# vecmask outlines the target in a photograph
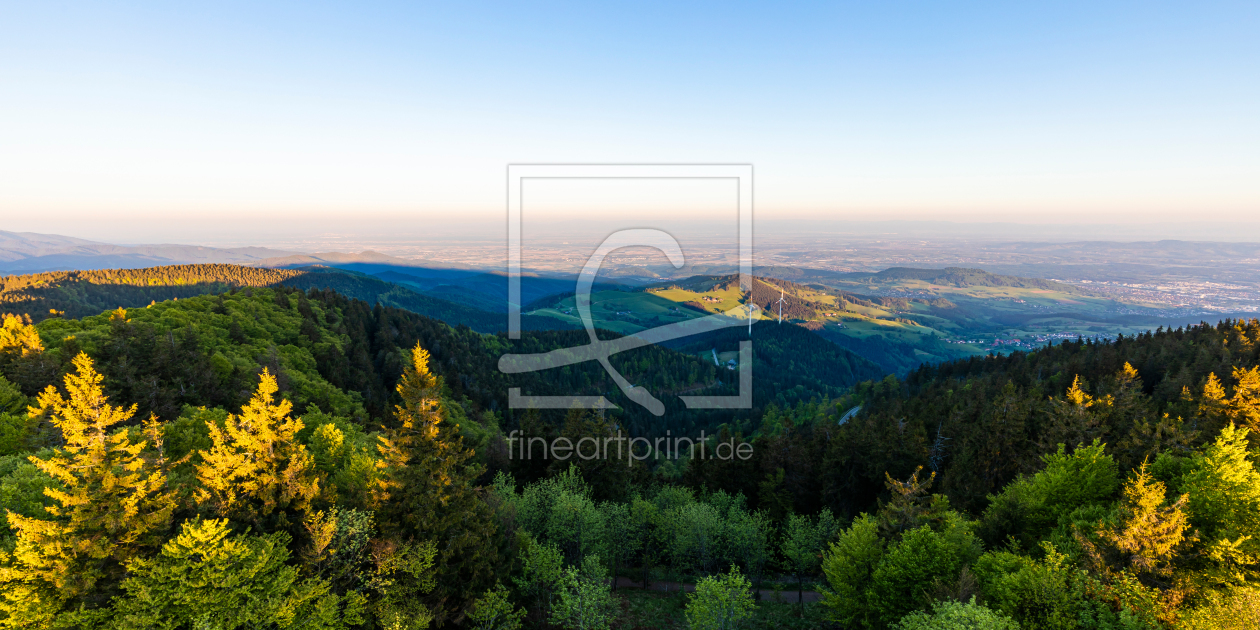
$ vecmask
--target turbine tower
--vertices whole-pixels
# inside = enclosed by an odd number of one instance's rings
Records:
[[[783,290],[781,287],[781,296],[778,302],[779,308],[779,312],[778,323],[781,324],[782,320],[782,308],[784,300]]]

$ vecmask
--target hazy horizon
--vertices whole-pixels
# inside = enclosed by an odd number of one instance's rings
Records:
[[[249,230],[242,230],[233,222],[175,227],[160,223],[129,224],[113,229],[96,226],[39,224],[14,226],[7,221],[2,231],[69,237],[115,245],[190,245],[222,248],[255,247],[307,252],[355,252],[415,245],[463,242],[506,243],[506,220],[450,221],[435,222],[423,216],[366,219],[352,217],[332,222],[295,224],[285,221],[261,224],[255,219]],[[902,240],[1053,243],[1094,242],[1133,243],[1167,241],[1210,243],[1260,243],[1260,222],[1224,225],[1200,222],[1173,223],[1169,222],[1092,224],[1057,222],[1033,223],[891,220],[875,221],[757,219],[754,223],[757,242],[778,242],[786,239],[827,236],[871,240]],[[537,234],[547,234],[549,239],[569,236],[591,238],[638,224],[633,221],[541,221],[533,222]],[[716,221],[672,222],[699,231],[729,228],[729,223]]]

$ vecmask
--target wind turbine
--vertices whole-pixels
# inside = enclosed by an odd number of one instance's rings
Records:
[[[778,301],[779,307],[779,312],[778,323],[781,324],[782,320],[782,308],[784,300],[783,290],[781,287],[781,296]]]

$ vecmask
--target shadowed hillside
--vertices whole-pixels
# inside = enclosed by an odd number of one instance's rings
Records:
[[[304,289],[329,288],[350,297],[405,309],[456,325],[464,325],[481,332],[495,332],[506,329],[506,314],[489,312],[462,304],[425,295],[403,286],[358,273],[321,267],[298,269],[272,269],[223,264],[179,265],[138,269],[119,269],[40,273],[0,278],[0,311],[27,314],[36,322],[54,316],[74,318],[92,315],[119,307],[145,306],[151,303],[221,292],[240,287],[290,286]],[[523,329],[567,329],[569,325],[552,319],[522,316]]]

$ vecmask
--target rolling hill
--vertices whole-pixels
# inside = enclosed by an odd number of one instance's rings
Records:
[[[404,309],[447,322],[454,326],[465,325],[477,331],[491,333],[506,329],[506,315],[422,294],[409,288],[361,273],[321,267],[298,269],[270,269],[222,264],[206,265],[180,265],[146,268],[53,272],[0,278],[0,311],[28,314],[36,321],[58,315],[73,318],[92,315],[119,307],[136,307],[162,301],[220,292],[239,287],[291,286],[303,289],[329,288],[354,298]],[[553,319],[522,316],[522,329],[565,329],[573,326]]]
[[[144,401],[143,410],[169,416],[197,400],[230,407],[241,404],[260,365],[282,374],[298,406],[314,404],[342,415],[385,417],[406,350],[419,342],[434,355],[434,369],[448,376],[452,394],[470,399],[472,408],[507,414],[507,388],[520,387],[525,395],[605,395],[621,408],[615,414],[629,431],[711,429],[722,423],[747,420],[756,410],[687,410],[677,395],[738,395],[737,373],[688,347],[647,346],[613,355],[610,363],[637,386],[646,388],[665,403],[666,415],[658,418],[628,399],[595,361],[530,373],[504,374],[497,363],[507,352],[534,353],[589,344],[585,332],[573,330],[527,330],[517,342],[461,324],[474,317],[501,319],[500,315],[442,306],[447,320],[412,309],[432,309],[434,300],[375,278],[333,270],[265,270],[221,265],[159,268],[144,271],[80,272],[54,282],[28,277],[6,279],[6,285],[40,285],[44,303],[66,303],[80,311],[106,299],[110,305],[88,317],[48,317],[36,324],[48,352],[37,362],[8,369],[7,375],[31,396],[80,349],[99,359],[112,389],[131,400]],[[880,367],[850,352],[823,342],[804,328],[764,325],[753,330],[754,407],[787,406],[814,398],[839,396],[858,382],[883,377]],[[736,347],[748,333],[742,328],[687,341],[722,353]],[[206,294],[152,302],[155,292],[211,291]],[[124,298],[136,298],[123,316],[112,313]],[[547,317],[524,321],[557,322]],[[11,295],[29,295],[14,287]]]
[[[256,263],[269,258],[291,255],[290,252],[257,247],[227,248],[167,244],[149,245],[116,245],[57,235],[0,231],[0,271],[11,273],[25,273],[45,271],[151,267],[156,265],[229,263],[238,264]]]
[[[895,267],[874,274],[866,273],[848,273],[841,276],[844,280],[858,282],[879,283],[903,280],[911,280],[959,288],[970,287],[1006,287],[1049,290],[1067,294],[1088,295],[1082,288],[1048,280],[993,274],[981,269],[961,268],[926,269]]]

